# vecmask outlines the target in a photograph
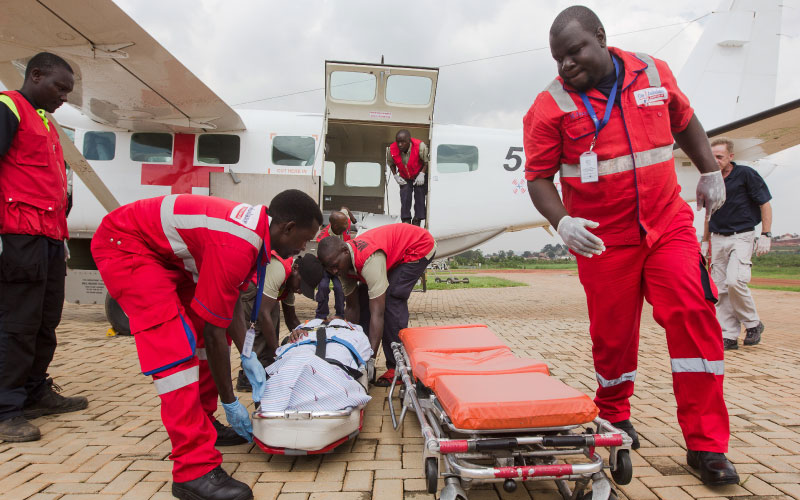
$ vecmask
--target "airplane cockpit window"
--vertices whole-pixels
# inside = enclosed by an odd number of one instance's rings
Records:
[[[109,161],[115,159],[115,154],[116,136],[114,132],[109,132],[89,131],[84,134],[83,145],[83,155],[87,160],[104,161]]]
[[[478,169],[478,148],[470,145],[460,145],[442,144],[437,147],[437,156],[436,160],[438,173],[443,174],[448,174],[470,172],[474,171]]]
[[[330,97],[336,100],[362,102],[370,102],[374,100],[376,96],[377,82],[375,75],[361,72],[335,71],[330,74]]]
[[[130,157],[131,161],[157,163],[170,163],[172,160],[172,146],[173,138],[171,134],[163,133],[134,133],[131,138],[130,149]]]
[[[209,164],[235,164],[239,162],[240,154],[240,137],[236,135],[222,134],[201,134],[198,139],[198,162]]]
[[[336,164],[331,161],[325,161],[323,168],[323,186],[331,186],[335,184],[336,172]]]
[[[386,89],[386,101],[393,104],[412,105],[429,105],[432,95],[432,80],[426,77],[407,75],[390,75],[387,80]]]
[[[346,164],[345,177],[345,184],[349,187],[375,187],[380,186],[381,182],[383,169],[379,163],[371,162],[350,162]]]
[[[274,136],[272,143],[272,163],[276,165],[287,166],[309,166],[314,164],[315,154],[315,138],[308,136]]]

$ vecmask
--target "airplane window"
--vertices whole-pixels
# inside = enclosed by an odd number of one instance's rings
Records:
[[[235,164],[239,162],[240,154],[240,137],[236,135],[220,134],[204,134],[199,136],[198,143],[198,160],[200,163],[215,164]]]
[[[432,80],[426,77],[407,75],[392,75],[387,79],[386,94],[386,101],[390,103],[410,105],[427,105],[431,100]]]
[[[70,141],[74,143],[75,139],[75,133],[74,129],[69,128],[65,126],[62,126],[63,132],[67,135],[70,140]]]
[[[88,160],[110,161],[114,159],[115,155],[115,149],[116,137],[114,132],[105,132],[89,131],[84,134],[83,145],[83,155]]]
[[[336,171],[336,166],[334,162],[330,161],[325,161],[323,169],[323,186],[330,186],[334,185],[335,181]]]
[[[172,143],[173,139],[171,134],[163,133],[134,133],[131,138],[130,151],[130,159],[139,162],[164,163],[168,163],[172,161]]]
[[[376,187],[380,185],[382,176],[382,168],[379,163],[371,162],[350,162],[346,164],[345,179],[345,184],[349,187]]]
[[[376,78],[374,74],[346,71],[335,71],[330,74],[329,90],[330,96],[334,99],[347,101],[366,102],[374,101],[376,94]]]
[[[315,138],[307,136],[275,136],[272,142],[272,163],[276,165],[289,166],[308,166],[313,165],[315,157]]]
[[[478,148],[474,146],[441,144],[437,148],[437,171],[441,174],[446,174],[470,172],[474,171],[478,169]]]

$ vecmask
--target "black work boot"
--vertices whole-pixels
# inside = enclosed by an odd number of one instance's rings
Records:
[[[243,370],[240,370],[237,377],[236,388],[235,386],[236,391],[243,392],[252,392],[252,387]]]
[[[0,421],[0,440],[8,442],[21,442],[36,441],[42,438],[39,428],[30,423],[24,416],[16,416],[9,419]]]
[[[246,484],[231,477],[219,466],[206,474],[194,480],[183,482],[173,482],[172,489],[173,496],[182,500],[249,500],[253,498],[252,490]]]
[[[737,350],[738,348],[738,340],[736,339],[731,339],[723,338],[723,348],[725,351],[732,350]]]
[[[726,457],[723,453],[687,450],[687,464],[693,468],[699,470],[701,481],[708,486],[718,486],[739,483],[739,477],[732,463]]]
[[[640,444],[639,440],[638,435],[631,422],[629,419],[627,419],[619,422],[612,423],[613,426],[625,432],[633,440],[631,447],[634,451],[640,448]]]
[[[213,425],[217,433],[217,437],[215,442],[215,446],[233,446],[249,442],[237,433],[232,427],[226,426],[217,420],[215,418]]]
[[[416,226],[420,226],[421,224],[421,219],[415,217],[415,218],[412,219],[411,224]]]
[[[746,329],[746,335],[743,344],[747,346],[757,345],[761,340],[761,335],[765,328],[763,322],[759,321],[758,325],[754,327]]]
[[[412,219],[408,218],[402,218],[401,221],[403,223],[410,224]]]
[[[66,397],[59,394],[61,387],[54,383],[53,378],[48,378],[46,382],[47,386],[44,393],[43,397],[36,402],[29,405],[24,406],[23,411],[24,418],[33,419],[46,415],[66,413],[88,408],[88,402],[87,398],[82,396],[70,397]]]

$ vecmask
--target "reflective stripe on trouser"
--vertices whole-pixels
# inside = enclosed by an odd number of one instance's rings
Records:
[[[598,175],[603,176],[633,170],[634,166],[638,169],[662,163],[673,158],[673,146],[669,145],[635,153],[634,156],[626,155],[606,160],[598,161]],[[560,168],[560,177],[580,177],[580,165],[574,164],[562,164]]]
[[[579,274],[587,296],[594,362],[599,382],[595,400],[600,410],[600,416],[614,423],[630,417],[629,397],[633,394],[638,354],[640,317],[644,298],[653,305],[653,317],[666,331],[667,345],[673,368],[673,387],[678,406],[678,417],[688,448],[700,451],[726,452],[729,438],[729,426],[727,409],[723,398],[722,347],[713,303],[705,298],[698,244],[692,222],[693,214],[687,205],[678,213],[654,246],[611,246],[602,254],[589,259],[578,257]],[[661,333],[650,335],[648,352],[664,352]]]
[[[711,275],[719,291],[719,299],[717,305],[717,316],[722,328],[722,337],[733,340],[740,336],[742,325],[746,328],[756,327],[760,321],[756,306],[748,286],[751,276],[751,260],[755,239],[755,231],[751,231],[729,236],[711,234],[712,264]]]
[[[161,400],[161,418],[172,443],[172,451],[169,458],[173,461],[173,481],[178,482],[190,481],[202,476],[222,463],[222,455],[215,449],[216,431],[201,404],[201,384],[197,381],[203,379],[203,370],[199,367],[199,362],[196,357],[186,362],[154,375],[153,379]]]

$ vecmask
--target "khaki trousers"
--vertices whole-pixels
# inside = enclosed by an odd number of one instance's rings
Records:
[[[751,231],[728,236],[711,233],[712,261],[711,276],[718,289],[717,317],[722,328],[723,338],[734,340],[740,336],[742,324],[746,328],[751,328],[757,326],[759,322],[759,317],[750,291],[747,285],[751,278],[751,258],[755,244],[755,231]]]

